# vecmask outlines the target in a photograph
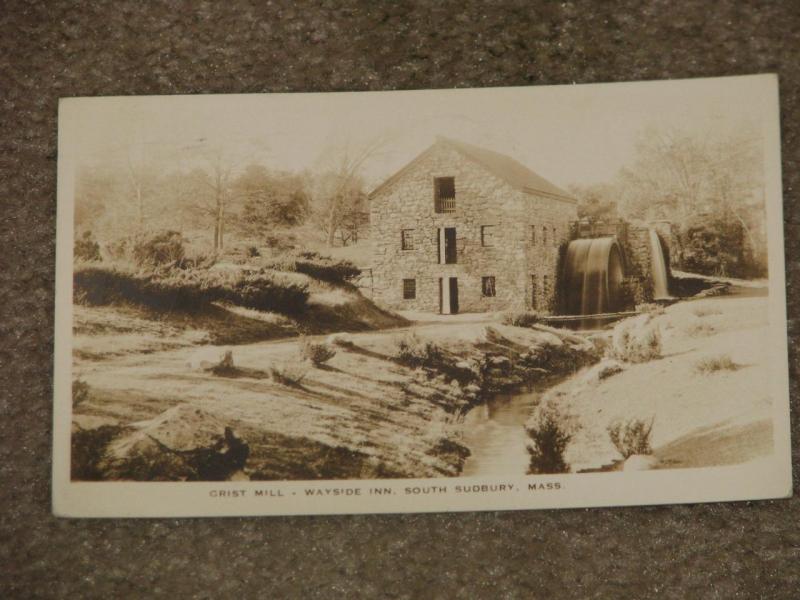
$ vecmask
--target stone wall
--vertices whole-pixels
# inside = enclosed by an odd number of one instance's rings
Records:
[[[536,196],[517,190],[444,142],[437,142],[374,194],[370,203],[371,230],[375,253],[373,265],[374,298],[393,309],[440,312],[439,278],[458,277],[460,312],[478,312],[500,310],[523,310],[532,306],[534,297],[533,278],[536,282],[535,303],[538,309],[551,307],[554,294],[559,244],[567,239],[569,221],[575,218],[575,204],[544,196]],[[455,177],[456,197],[456,212],[439,214],[434,211],[434,177]],[[457,264],[438,264],[438,228],[456,227]],[[483,297],[481,278],[494,275],[496,283],[496,297]],[[402,279],[416,279],[416,299],[403,300]],[[401,230],[410,230],[415,248],[403,251],[401,244]],[[482,243],[481,227],[490,227],[491,241],[487,246]],[[536,240],[532,241],[531,226],[536,227]]]
[[[668,222],[659,222],[653,225],[629,225],[628,230],[627,241],[623,245],[626,262],[626,278],[632,289],[633,300],[637,304],[652,302],[654,294],[654,285],[652,277],[650,237],[649,232],[651,228],[655,229],[659,237],[664,253],[667,269],[668,281],[670,276],[669,251],[669,237],[665,237],[671,231]]]

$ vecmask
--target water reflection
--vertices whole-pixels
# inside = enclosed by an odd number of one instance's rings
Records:
[[[540,397],[540,391],[533,391],[516,394],[500,394],[483,405],[475,407],[465,417],[465,444],[472,453],[464,464],[463,476],[522,475],[527,474],[528,462],[528,454],[526,448],[527,437],[524,427]]]

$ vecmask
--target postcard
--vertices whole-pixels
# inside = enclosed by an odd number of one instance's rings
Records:
[[[58,197],[53,467],[53,512],[64,517],[151,517],[463,511],[611,506],[766,499],[791,496],[788,372],[777,76],[757,75],[706,79],[561,86],[378,92],[63,98],[59,108]]]

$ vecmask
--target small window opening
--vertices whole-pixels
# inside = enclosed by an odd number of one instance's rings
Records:
[[[486,276],[482,278],[482,295],[485,297],[495,297],[496,295],[495,276]]]
[[[434,190],[435,212],[442,213],[454,212],[455,208],[456,194],[454,177],[438,177],[434,179]]]
[[[401,231],[401,244],[402,250],[413,250],[414,246],[413,229],[405,229]]]
[[[416,279],[403,279],[403,299],[409,300],[416,298]]]

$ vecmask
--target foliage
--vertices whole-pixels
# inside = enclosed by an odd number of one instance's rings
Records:
[[[132,260],[133,241],[132,237],[125,236],[109,241],[104,245],[104,249],[107,255],[112,261],[121,262]]]
[[[693,321],[686,325],[685,330],[686,334],[692,337],[699,337],[712,335],[716,330],[714,326],[699,319]]]
[[[441,364],[444,360],[444,352],[438,345],[430,341],[422,342],[415,334],[411,334],[401,338],[397,342],[397,360],[404,365],[415,368],[422,367],[433,368]]]
[[[87,383],[80,379],[75,379],[72,383],[72,403],[73,409],[88,400],[90,396],[90,389]]]
[[[100,247],[98,243],[94,238],[90,230],[86,230],[80,238],[75,240],[74,247],[74,259],[89,262],[97,262],[101,261]]]
[[[277,383],[290,387],[299,386],[302,381],[308,373],[308,368],[304,362],[300,361],[296,361],[283,364],[270,366],[269,370],[272,378]]]
[[[304,180],[297,175],[272,171],[260,165],[251,164],[244,171],[232,184],[236,193],[243,201],[241,216],[237,223],[239,229],[246,235],[265,240],[271,236],[276,227],[297,226],[305,221],[310,199]]]
[[[650,441],[654,420],[652,420],[648,423],[638,419],[632,419],[624,422],[618,421],[611,424],[607,429],[610,439],[619,453],[626,459],[633,455],[647,455],[652,454],[652,449]]]
[[[522,327],[530,327],[540,322],[541,318],[538,312],[534,311],[526,311],[524,312],[510,312],[503,314],[503,323],[507,325]]]
[[[348,260],[337,260],[327,256],[323,256],[315,252],[304,251],[297,254],[287,254],[266,262],[264,266],[278,271],[297,272],[305,274],[315,279],[338,285],[343,284],[359,275],[362,271]]]
[[[728,354],[719,354],[719,355],[701,358],[695,363],[694,368],[696,372],[705,375],[720,371],[728,370],[732,371],[738,369],[739,367]]]
[[[307,341],[302,345],[301,350],[302,356],[307,360],[311,362],[315,367],[319,367],[333,358],[336,354],[336,350],[328,344],[324,342],[319,342]]]
[[[533,419],[526,424],[526,431],[530,441],[527,447],[530,458],[528,474],[552,474],[569,472],[570,468],[565,460],[564,453],[574,434],[575,426],[570,421],[559,409],[554,402],[545,402],[538,410]]]
[[[636,305],[635,310],[640,313],[647,314],[653,317],[662,315],[666,312],[664,307],[660,304],[654,303],[644,303],[642,304]]]
[[[132,253],[135,263],[141,267],[155,267],[179,262],[185,257],[184,238],[178,231],[165,230],[147,236],[143,236],[135,240]]]
[[[340,284],[354,278],[360,274],[361,270],[349,261],[343,260],[339,261],[326,257],[319,257],[313,260],[300,260],[296,262],[296,268],[297,272],[303,273],[320,280]]]
[[[233,350],[226,350],[217,363],[212,366],[209,370],[216,375],[231,375],[237,371],[234,365],[233,354]]]
[[[750,259],[742,226],[739,222],[729,218],[719,217],[713,218],[708,215],[702,215],[688,222],[679,232],[679,256],[683,269],[695,273],[707,275],[741,277],[755,275],[757,270]]]
[[[658,358],[661,354],[662,347],[661,332],[657,325],[651,322],[649,315],[624,320],[614,328],[611,344],[609,350],[612,357],[625,362],[638,363],[645,362]]]
[[[597,184],[586,186],[570,186],[569,191],[575,196],[578,201],[577,210],[579,219],[583,219],[587,218],[592,220],[607,221],[615,220],[618,218],[617,205],[617,194],[612,185],[606,184]]]
[[[100,481],[106,478],[101,465],[105,458],[107,448],[110,442],[124,431],[122,427],[111,425],[103,425],[97,428],[89,429],[78,428],[71,433],[71,450],[70,454],[71,468],[70,476],[73,480],[84,481]]]
[[[309,295],[307,285],[290,281],[269,270],[217,269],[183,269],[174,267],[151,272],[132,273],[127,271],[100,267],[77,268],[74,273],[75,303],[94,305],[131,302],[159,310],[193,311],[220,301],[258,310],[278,312],[284,314],[296,314],[305,308]]]
[[[694,315],[698,317],[702,317],[714,315],[718,315],[723,314],[721,310],[717,308],[708,306],[702,306],[696,308],[692,311]]]

